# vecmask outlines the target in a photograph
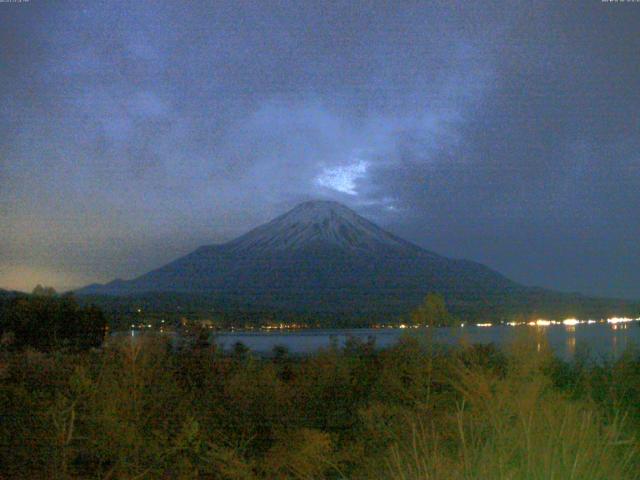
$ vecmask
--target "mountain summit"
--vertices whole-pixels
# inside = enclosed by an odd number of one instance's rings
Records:
[[[340,203],[331,201],[310,201],[301,204],[290,211],[234,240],[227,245],[230,251],[255,253],[273,251],[289,251],[298,250],[311,246],[327,245],[348,250],[378,250],[382,248],[407,248],[409,243],[385,231]]]
[[[579,315],[587,307],[589,314],[596,315],[611,305],[610,301],[589,301],[583,297],[522,286],[479,263],[447,258],[421,248],[386,231],[339,203],[326,201],[307,202],[227,243],[204,246],[187,255],[132,280],[115,280],[104,285],[94,284],[79,290],[78,294],[129,296],[169,294],[186,294],[206,299],[207,304],[226,311],[233,309],[261,311],[272,310],[349,316],[386,319],[405,314],[417,306],[428,292],[438,292],[444,296],[450,308],[459,315],[494,316],[508,312]]]

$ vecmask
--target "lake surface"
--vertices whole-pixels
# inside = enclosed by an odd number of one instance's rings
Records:
[[[530,333],[539,338],[546,336],[548,343],[555,353],[562,358],[570,360],[580,351],[588,351],[593,359],[616,358],[632,345],[640,346],[640,322],[619,323],[621,324],[598,323],[573,325],[523,326],[496,325],[489,327],[483,327],[471,325],[454,328],[434,328],[432,334],[436,343],[446,345],[456,345],[461,342],[487,344],[492,343],[501,346],[507,345],[524,333]],[[308,354],[336,344],[342,347],[350,336],[365,341],[372,336],[377,348],[392,346],[404,335],[425,335],[424,329],[410,329],[388,328],[386,329],[352,329],[252,332],[228,332],[216,333],[212,340],[225,349],[231,349],[236,342],[241,342],[254,352],[261,354],[270,354],[275,346],[284,346],[293,354]]]

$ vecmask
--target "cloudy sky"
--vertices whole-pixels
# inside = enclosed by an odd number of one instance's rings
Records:
[[[441,254],[483,262],[519,282],[593,294],[640,298],[640,4],[586,0],[578,2],[308,2],[76,1],[0,3],[0,287],[30,290],[38,282],[64,289],[117,277],[131,278],[203,245],[227,240],[307,199],[338,200],[395,233]]]

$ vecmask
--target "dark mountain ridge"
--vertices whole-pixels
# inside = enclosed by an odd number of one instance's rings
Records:
[[[170,293],[205,296],[207,304],[259,309],[270,309],[350,315],[396,316],[405,314],[421,302],[428,291],[443,294],[451,310],[465,317],[475,312],[497,313],[503,310],[511,312],[521,308],[523,314],[548,311],[551,304],[572,312],[590,303],[600,313],[628,307],[627,302],[594,299],[523,286],[476,262],[446,258],[393,235],[337,202],[316,201],[303,203],[281,216],[227,243],[204,246],[187,255],[132,280],[115,280],[104,285],[95,284],[76,291],[80,295],[146,296]]]

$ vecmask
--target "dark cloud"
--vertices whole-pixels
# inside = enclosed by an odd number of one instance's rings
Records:
[[[598,294],[640,297],[640,218],[636,211],[640,198],[639,6],[631,3],[543,3],[507,2],[436,3],[278,2],[142,2],[0,4],[0,46],[3,80],[0,84],[0,230],[0,286],[26,288],[40,281],[64,287],[117,277],[132,277],[203,244],[226,240],[308,198],[331,198],[343,202],[423,246],[448,255],[479,260],[522,282]]]

